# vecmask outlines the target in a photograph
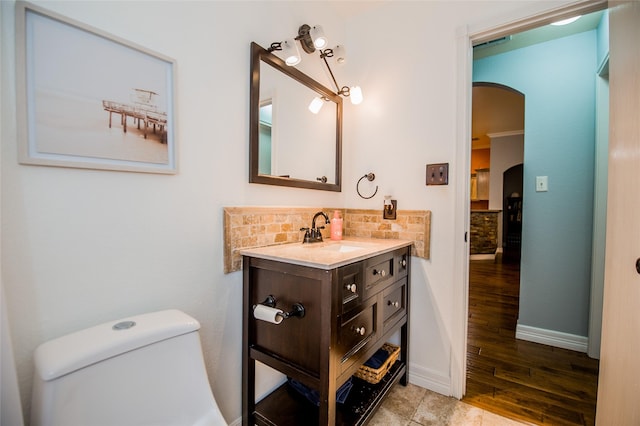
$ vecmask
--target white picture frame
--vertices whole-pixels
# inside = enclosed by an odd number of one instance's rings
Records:
[[[176,119],[174,110],[175,60],[79,22],[27,2],[17,1],[16,6],[17,100],[19,164],[171,174],[177,173]]]

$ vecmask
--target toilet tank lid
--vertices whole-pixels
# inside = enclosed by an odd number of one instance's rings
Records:
[[[49,381],[87,366],[141,347],[184,334],[199,330],[200,326],[198,321],[179,310],[164,310],[109,322],[60,337],[41,344],[34,353],[34,360],[36,372],[42,380]]]

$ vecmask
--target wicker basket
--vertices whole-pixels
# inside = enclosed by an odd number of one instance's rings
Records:
[[[372,384],[377,384],[387,373],[399,357],[400,351],[400,347],[386,342],[381,348],[390,354],[387,359],[379,368],[375,369],[362,365],[359,368],[354,375],[359,378],[364,380]]]

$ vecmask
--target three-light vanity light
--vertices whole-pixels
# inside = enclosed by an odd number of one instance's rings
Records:
[[[311,54],[318,50],[321,58],[325,64],[336,88],[336,93],[351,100],[352,104],[360,104],[363,100],[362,89],[358,86],[340,86],[337,82],[332,70],[326,58],[334,58],[339,65],[345,63],[345,51],[344,46],[339,45],[334,48],[328,48],[328,41],[321,26],[317,25],[312,27],[306,24],[299,27],[297,38],[272,43],[268,50],[270,52],[277,51],[281,51],[286,64],[290,66],[295,66],[301,62],[301,56],[296,41],[299,41],[303,49],[306,53]],[[317,96],[311,102],[308,108],[312,113],[317,114],[328,99],[324,97]]]

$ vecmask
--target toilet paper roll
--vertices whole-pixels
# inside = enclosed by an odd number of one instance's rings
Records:
[[[259,304],[258,303],[253,310],[254,317],[259,320],[265,321],[274,324],[280,324],[284,317],[282,316],[283,312],[282,310]]]

